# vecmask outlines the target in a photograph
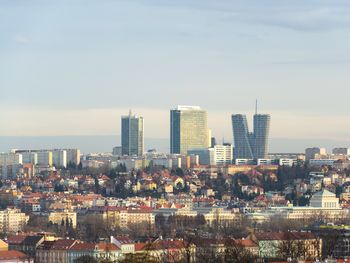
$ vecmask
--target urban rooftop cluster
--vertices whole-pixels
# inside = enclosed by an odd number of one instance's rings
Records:
[[[233,145],[229,143],[217,144],[208,127],[206,111],[197,106],[179,106],[170,111],[170,153],[160,153],[155,150],[144,151],[144,118],[131,114],[121,117],[121,146],[114,147],[112,153],[81,153],[79,149],[13,149],[0,155],[0,262],[78,263],[83,262],[241,262],[315,262],[319,261],[338,262],[350,256],[350,149],[346,147],[336,148],[330,154],[322,147],[307,148],[304,153],[269,153],[268,146],[271,115],[255,113],[253,131],[249,131],[246,116],[241,114],[232,114]]]

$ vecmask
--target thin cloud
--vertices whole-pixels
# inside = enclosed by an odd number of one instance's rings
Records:
[[[15,36],[14,39],[15,42],[21,44],[28,44],[30,41],[30,39],[26,36],[18,34],[18,35]]]
[[[344,10],[339,8],[329,8],[317,8],[297,10],[286,10],[278,12],[278,11],[274,14],[259,16],[254,21],[260,23],[267,25],[275,26],[285,28],[301,31],[326,31],[343,28],[350,28],[350,19],[347,12],[344,12]]]

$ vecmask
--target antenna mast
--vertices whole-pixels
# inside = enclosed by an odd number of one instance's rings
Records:
[[[257,116],[258,110],[258,101],[256,98],[255,109],[255,113]]]

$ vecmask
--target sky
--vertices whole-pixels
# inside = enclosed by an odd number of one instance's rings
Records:
[[[349,108],[350,88],[350,1],[345,0],[111,0],[1,0],[0,8],[0,136],[37,136],[120,135],[120,116],[128,113],[129,109],[145,118],[145,137],[165,139],[169,137],[169,109],[179,105],[199,105],[208,111],[208,121],[214,136],[232,141],[230,117],[231,113],[247,113],[250,118],[254,111],[255,98],[259,100],[259,112],[270,113],[272,118],[271,137],[298,140],[304,144],[307,139],[350,141],[350,112]]]

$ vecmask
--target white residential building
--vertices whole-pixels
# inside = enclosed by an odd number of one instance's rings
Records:
[[[52,162],[54,166],[58,167],[62,167],[66,168],[67,166],[67,151],[65,150],[60,149],[56,149],[52,151]]]
[[[215,145],[215,146],[211,148],[197,149],[189,150],[188,153],[190,155],[198,155],[199,157],[199,163],[203,165],[219,165],[232,164],[233,154],[233,146],[230,144],[225,144],[223,145]]]
[[[51,166],[53,165],[52,156],[52,151],[43,150],[41,151],[37,151],[38,161],[38,165],[44,165]]]
[[[21,154],[15,153],[0,153],[0,173],[2,178],[6,178],[15,176],[19,170],[21,164],[22,165],[23,163],[23,159]]]
[[[23,163],[31,164],[35,165],[38,164],[38,154],[35,152],[28,151],[25,151],[21,152],[21,153],[23,157]]]
[[[81,160],[81,153],[79,149],[65,149],[67,153],[67,164],[72,163],[78,165],[80,164]]]

